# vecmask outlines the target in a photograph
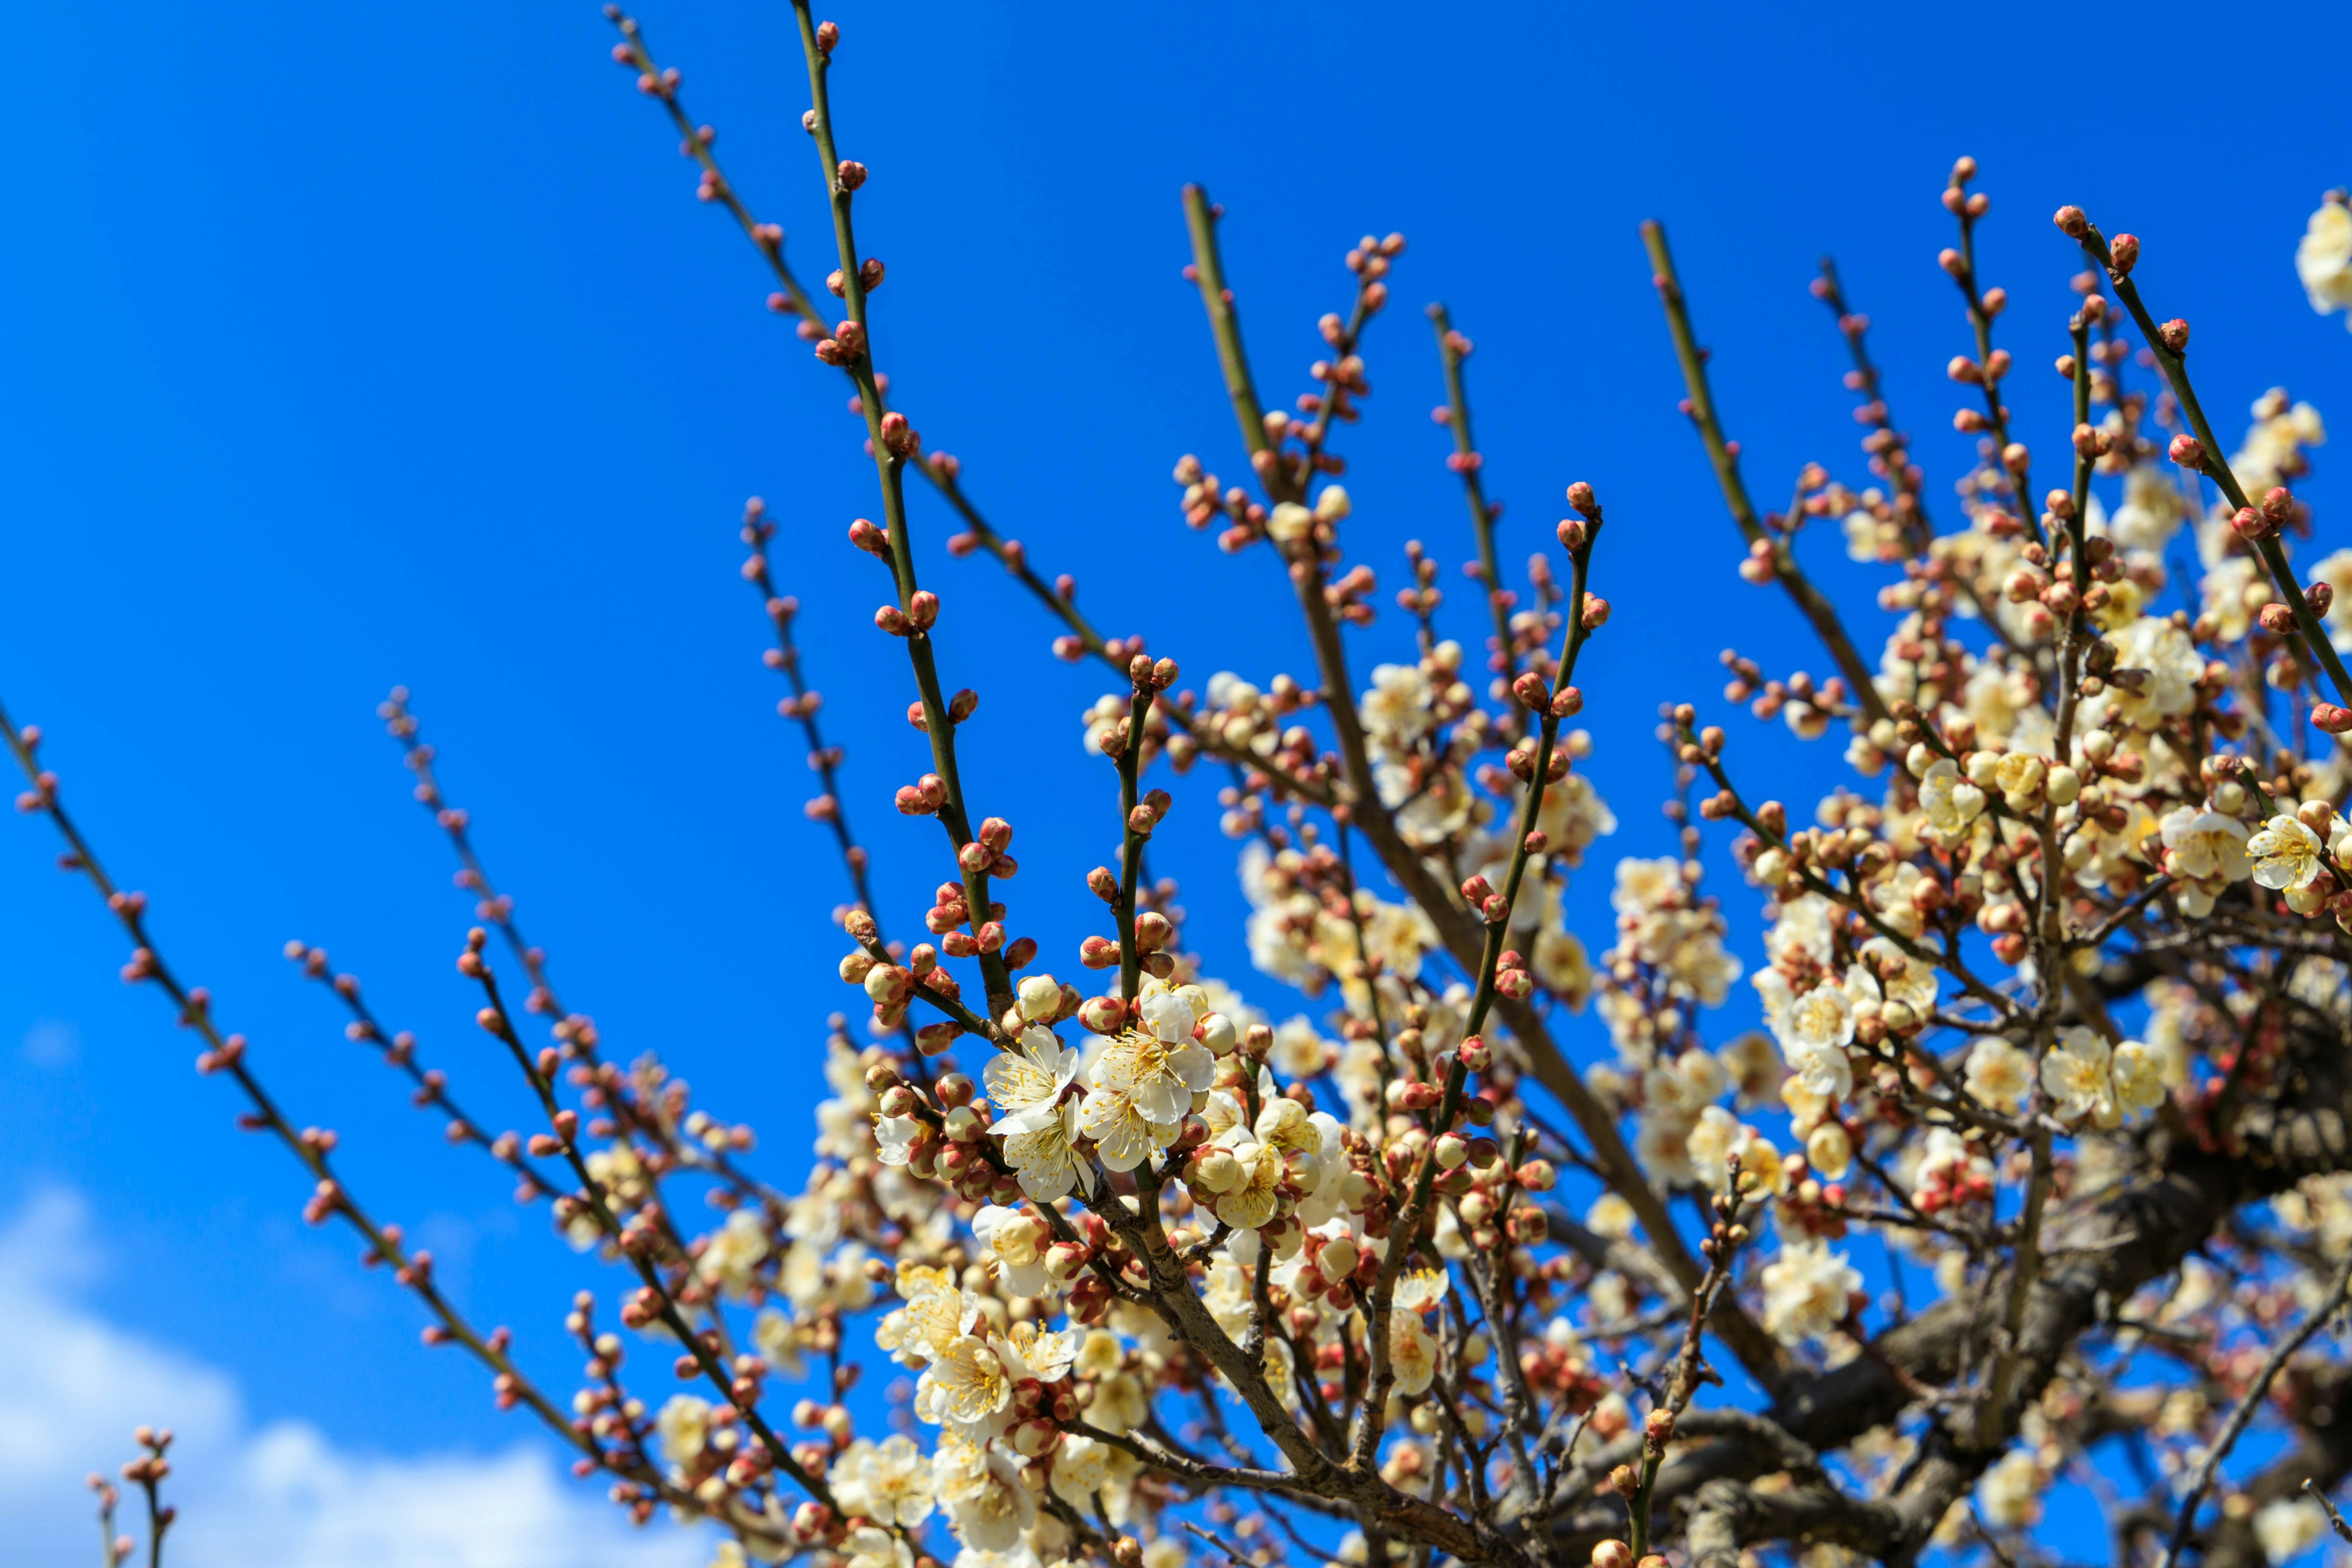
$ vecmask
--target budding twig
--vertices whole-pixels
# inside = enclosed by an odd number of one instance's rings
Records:
[[[1768,534],[1755,511],[1739,472],[1738,450],[1724,437],[1713,404],[1705,366],[1705,353],[1697,345],[1662,225],[1646,220],[1641,229],[1686,388],[1690,416],[1700,435],[1736,525],[1751,547],[1763,543],[1770,550],[1774,574],[1845,677],[1855,700],[1871,722],[1889,717],[1871,671],[1853,646],[1834,609],[1800,570],[1786,539]]]
[[[2260,512],[2242,489],[2200,403],[2186,370],[2185,353],[2189,336],[2188,322],[2177,320],[2159,327],[2147,310],[2129,272],[2138,258],[2137,243],[2121,258],[2104,234],[2075,207],[2060,208],[2056,222],[2106,274],[2165,376],[2195,435],[2192,443],[2174,442],[2175,459],[2212,479],[2238,518],[2252,513],[2257,521],[2251,539],[2279,595],[2291,612],[2296,630],[2326,671],[2341,703],[2352,705],[2352,677],[2294,577],[2267,506]]]
[[[1483,490],[1483,463],[1474,441],[1463,366],[1471,345],[1453,328],[1445,306],[1433,302],[1426,310],[1436,336],[1447,399],[1444,411],[1454,442],[1454,463],[1461,477],[1477,545],[1483,588],[1495,626],[1496,673],[1507,689],[1517,674],[1515,639],[1510,622],[1510,597],[1501,576],[1496,542],[1496,524],[1503,510],[1499,503],[1488,503]]]

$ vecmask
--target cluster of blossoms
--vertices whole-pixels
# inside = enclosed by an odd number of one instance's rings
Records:
[[[1261,404],[1217,247],[1219,209],[1184,193],[1198,287],[1234,405],[1247,483],[1227,483],[1195,456],[1174,470],[1183,523],[1246,564],[1270,557],[1296,589],[1312,673],[1223,673],[1195,689],[1139,635],[1104,637],[891,404],[869,323],[885,273],[850,219],[874,174],[839,153],[827,86],[840,31],[794,0],[838,248],[824,295],[803,288],[625,16],[614,57],[672,121],[778,284],[771,305],[851,385],[884,521],[856,520],[847,542],[887,574],[876,633],[904,648],[922,752],[896,811],[945,835],[929,906],[879,909],[768,550],[778,525],[754,502],[746,576],[821,785],[807,816],[835,839],[851,895],[812,1164],[796,1193],[750,1168],[758,1140],[560,1002],[399,692],[384,710],[479,921],[459,971],[480,988],[477,1022],[509,1051],[544,1113],[538,1131],[493,1132],[302,942],[288,951],[349,1013],[348,1031],[581,1249],[621,1272],[615,1324],[582,1291],[564,1321],[586,1364],[568,1401],[478,1330],[342,1182],[331,1131],[297,1129],[67,815],[36,728],[5,728],[29,788],[133,943],[124,976],[159,988],[314,1182],[307,1214],[363,1238],[431,1315],[426,1340],[477,1356],[640,1521],[667,1511],[715,1527],[719,1563],[808,1560],[819,1568],[1735,1567],[1765,1547],[1811,1567],[1940,1550],[2000,1567],[2048,1558],[2034,1541],[2052,1491],[2126,1450],[2151,1484],[2110,1506],[2126,1563],[2285,1563],[2332,1526],[2321,1495],[2352,1477],[2352,1374],[2317,1331],[2352,1296],[2352,549],[2294,570],[2319,416],[2266,393],[2225,460],[2186,372],[2189,326],[2148,313],[2135,281],[2142,247],[2068,206],[2056,226],[2090,261],[2056,367],[2069,483],[2036,488],[2011,405],[2006,293],[1978,278],[1978,228],[1990,209],[1963,159],[1943,192],[1957,243],[1939,264],[1969,330],[1948,370],[1973,455],[1941,531],[1867,346],[1867,321],[1820,279],[1854,365],[1865,474],[1801,464],[1788,514],[1758,513],[1727,441],[1663,232],[1645,232],[1687,399],[1743,541],[1739,577],[1778,590],[1836,672],[1777,674],[1727,649],[1727,706],[1808,741],[1839,781],[1795,809],[1749,799],[1733,738],[1685,702],[1663,710],[1673,852],[1614,865],[1606,942],[1573,930],[1571,880],[1619,823],[1586,773],[1579,654],[1612,619],[1592,585],[1604,511],[1589,485],[1519,579],[1508,580],[1464,367],[1474,349],[1431,309],[1446,397],[1436,421],[1466,500],[1483,600],[1471,644],[1449,635],[1436,556],[1420,540],[1393,603],[1412,625],[1367,674],[1354,645],[1379,635],[1370,531],[1339,479],[1335,437],[1365,416],[1365,335],[1388,305],[1405,243],[1367,235],[1292,413]],[[1059,657],[1096,661],[1114,685],[1080,716],[1111,864],[1047,872],[1095,900],[1069,931],[1009,888],[1015,823],[975,808],[932,630],[947,612],[919,582],[908,479],[934,489],[1055,626]],[[1144,849],[1203,767],[1251,912],[1234,942],[1259,1005],[1215,973]],[[1884,576],[1874,663],[1798,557],[1809,521]],[[2313,218],[2296,263],[2317,309],[2342,305],[2352,243],[2339,197]],[[1717,876],[1745,877],[1764,930],[1736,953]],[[2259,1417],[2280,1425],[2284,1458],[2224,1467]]]

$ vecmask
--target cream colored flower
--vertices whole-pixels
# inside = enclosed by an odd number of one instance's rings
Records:
[[[910,1437],[899,1433],[877,1443],[866,1438],[856,1439],[834,1462],[828,1477],[845,1513],[911,1529],[923,1523],[934,1510],[931,1468],[926,1457]]]
[[[1435,1379],[1438,1359],[1438,1342],[1424,1329],[1418,1312],[1397,1311],[1391,1319],[1391,1364],[1396,1375],[1395,1392],[1410,1399],[1426,1393]]]
[[[1853,1153],[1852,1138],[1841,1122],[1826,1120],[1813,1129],[1805,1141],[1805,1152],[1810,1167],[1816,1174],[1832,1181],[1841,1179],[1850,1168]]]
[[[2117,647],[2117,668],[2147,671],[2147,679],[2135,688],[2119,683],[2107,689],[2114,713],[2137,729],[2153,730],[2165,719],[2187,713],[2197,705],[2197,686],[2205,674],[2205,661],[2188,631],[2167,617],[2143,616],[2110,637]]]
[[[2165,1058],[2160,1053],[2140,1042],[2128,1039],[2115,1047],[2110,1063],[2110,1074],[2114,1083],[2116,1102],[2125,1115],[2157,1107],[2163,1102],[2168,1087]]]
[[[2187,879],[2231,881],[2246,879],[2252,869],[2247,851],[2250,831],[2237,818],[2185,805],[2168,814],[2161,821],[2161,839],[2168,854],[2168,866],[2175,875]]]
[[[756,1314],[751,1336],[755,1349],[781,1378],[796,1381],[805,1374],[800,1338],[792,1318],[778,1308],[769,1307]]]
[[[1961,776],[1958,764],[1950,758],[1938,758],[1919,780],[1918,792],[1920,805],[1934,831],[1949,840],[1964,833],[1984,809],[1987,798],[1983,790]]]
[[[712,1235],[697,1261],[696,1271],[700,1278],[731,1297],[740,1298],[748,1292],[757,1277],[758,1267],[768,1255],[771,1241],[759,1211],[749,1207],[732,1210],[725,1223]]]
[[[1778,1256],[1760,1271],[1764,1293],[1764,1327],[1787,1344],[1824,1337],[1837,1330],[1849,1314],[1851,1295],[1862,1287],[1863,1276],[1849,1265],[1846,1257],[1816,1240],[1784,1245]]]
[[[866,1525],[851,1531],[841,1549],[845,1568],[913,1568],[914,1555],[912,1548],[903,1537],[877,1526]]]
[[[994,1262],[996,1277],[1003,1290],[1011,1295],[1036,1298],[1049,1294],[1053,1285],[1042,1264],[1048,1232],[1043,1221],[1023,1211],[990,1205],[981,1207],[971,1222],[974,1236]]]
[[[1538,932],[1532,955],[1534,974],[1539,983],[1572,1012],[1581,1012],[1591,1000],[1595,978],[1584,945],[1574,934],[1563,929],[1547,928]]]
[[[1086,1135],[1093,1139],[1103,1164],[1114,1172],[1133,1170],[1159,1151],[1173,1144],[1181,1131],[1181,1121],[1157,1121],[1143,1115],[1126,1093],[1099,1085],[1088,1091],[1078,1110],[1078,1122]]]
[[[1765,1005],[1767,1023],[1794,1074],[1815,1093],[1835,1101],[1852,1093],[1852,1069],[1843,1048],[1853,1037],[1853,1004],[1842,986],[1823,983],[1799,995],[1777,968],[1761,971],[1753,980]]]
[[[1986,1472],[1978,1486],[1978,1501],[1988,1523],[1995,1528],[2013,1531],[2029,1527],[2040,1520],[2042,1510],[2040,1495],[2046,1482],[2031,1447],[2011,1449]]]
[[[2255,1511],[2252,1524],[2258,1542],[2271,1568],[2280,1568],[2304,1555],[2327,1535],[2326,1517],[2316,1502],[2307,1498],[2286,1498],[2273,1500]]]
[[[1065,1101],[1049,1111],[1048,1119],[1033,1130],[1006,1136],[1003,1152],[1006,1163],[1014,1169],[1024,1194],[1041,1203],[1066,1195],[1083,1181],[1091,1191],[1094,1180],[1087,1163],[1075,1149],[1080,1110],[1076,1103]]]
[[[1236,1169],[1229,1185],[1215,1193],[1212,1207],[1219,1220],[1237,1230],[1255,1231],[1274,1218],[1279,1204],[1278,1187],[1285,1170],[1282,1150],[1260,1140],[1252,1131],[1236,1127],[1219,1140],[1217,1145],[1234,1163]]]
[[[672,1394],[656,1416],[656,1428],[664,1454],[673,1464],[684,1466],[692,1462],[704,1450],[709,1432],[711,1406],[708,1400],[690,1394]]]
[[[2253,858],[2252,879],[2263,886],[2276,890],[2297,889],[2308,887],[2321,876],[2323,846],[2317,836],[2295,816],[2283,814],[2273,816],[2263,829],[2248,838],[2244,852]]]
[[[1966,1062],[1965,1085],[1969,1093],[1986,1106],[2010,1114],[2019,1110],[2033,1081],[2033,1066],[2031,1058],[2004,1036],[1985,1036],[1970,1050]]]
[[[1057,1109],[1065,1090],[1077,1080],[1082,1053],[1064,1044],[1047,1029],[1034,1026],[1023,1029],[1013,1049],[992,1056],[982,1070],[990,1100],[998,1114],[990,1130],[1006,1136],[1040,1131],[1057,1119]]]
[[[1113,1450],[1109,1446],[1081,1435],[1068,1435],[1055,1454],[1050,1481],[1055,1495],[1075,1509],[1092,1510],[1095,1494],[1105,1488],[1111,1479]]]
[[[2206,573],[2200,582],[2200,616],[2211,616],[2219,639],[2229,643],[2243,639],[2252,628],[2253,612],[2269,598],[2270,585],[2263,577],[2260,566],[2250,555],[2235,554],[2225,557]]]
[[[1003,1409],[1011,1400],[1013,1379],[1000,1358],[983,1337],[969,1333],[948,1344],[918,1381],[914,1407],[919,1417],[935,1424],[952,1422],[970,1427]]]
[[[1192,1014],[1173,996],[1165,999],[1152,1033],[1129,1028],[1114,1038],[1096,1062],[1091,1077],[1097,1089],[1121,1095],[1147,1120],[1164,1123],[1180,1123],[1192,1109],[1192,1094],[1208,1089],[1214,1075],[1214,1058],[1206,1048],[1190,1038]],[[1180,1015],[1183,1019],[1183,1032],[1172,1039],[1167,1035]]]
[[[1003,1359],[1014,1378],[1034,1377],[1043,1384],[1053,1384],[1066,1375],[1078,1354],[1080,1342],[1075,1330],[1048,1331],[1040,1328],[1036,1322],[1026,1321],[1012,1323],[1008,1335],[1010,1355],[1006,1355],[1007,1343],[999,1342],[1000,1359]]]
[[[898,1273],[898,1289],[907,1304],[887,1314],[876,1331],[876,1344],[903,1365],[919,1359],[934,1361],[977,1323],[981,1310],[977,1297],[960,1290],[948,1271],[902,1263]]]
[[[1428,678],[1417,665],[1381,664],[1371,670],[1372,685],[1360,700],[1359,710],[1366,734],[1378,749],[1392,753],[1408,750],[1418,739],[1435,726],[1434,698]]]
[[[990,1552],[1013,1551],[1036,1519],[1036,1500],[1023,1480],[1021,1466],[993,1447],[976,1450],[977,1462],[958,1454],[951,1459],[948,1446],[943,1442],[934,1460],[939,1492],[947,1502],[950,1530],[965,1546]],[[936,1471],[940,1466],[949,1467],[957,1479],[952,1488]]]
[[[1092,1425],[1114,1434],[1124,1434],[1143,1424],[1149,1415],[1148,1397],[1141,1383],[1134,1375],[1121,1373],[1101,1379],[1085,1410],[1086,1419]]]
[[[2040,793],[2048,770],[2044,758],[2028,752],[2013,752],[2002,754],[1994,770],[1995,783],[2008,803],[2023,810]]]
[[[2352,308],[2352,214],[2341,201],[2326,200],[2311,216],[2294,256],[2297,274],[2315,311],[2324,314]],[[2347,317],[2347,327],[2352,327],[2352,317]]]
[[[2112,1051],[2105,1038],[2090,1028],[2075,1026],[2062,1030],[2054,1046],[2043,1056],[2040,1073],[2043,1089],[2051,1097],[2053,1112],[2063,1120],[2088,1119],[2096,1126],[2108,1129],[2119,1124],[2121,1115],[2111,1069]]]
[[[2162,469],[2152,464],[2139,464],[2126,474],[2124,500],[2108,521],[2107,531],[2118,546],[2158,552],[2190,514],[2188,500]]]

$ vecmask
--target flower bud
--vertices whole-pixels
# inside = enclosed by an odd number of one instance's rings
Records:
[[[2068,204],[2060,207],[2053,216],[2053,222],[2067,237],[2080,240],[2089,233],[2089,221],[2082,208]]]
[[[2140,243],[2137,237],[2128,233],[2114,236],[2110,245],[2110,264],[2114,273],[2119,277],[2128,274],[2136,265],[2140,254]]]
[[[1017,996],[1021,1014],[1024,1019],[1032,1022],[1042,1022],[1052,1018],[1059,1012],[1062,998],[1060,984],[1050,974],[1038,974],[1024,978],[1018,986]]]
[[[1240,1163],[1229,1150],[1212,1147],[1193,1163],[1192,1181],[1210,1193],[1220,1194],[1229,1192],[1241,1181],[1243,1173]]]
[[[1232,1018],[1219,1013],[1211,1013],[1195,1026],[1194,1037],[1215,1056],[1222,1057],[1231,1054],[1240,1043],[1238,1031]]]

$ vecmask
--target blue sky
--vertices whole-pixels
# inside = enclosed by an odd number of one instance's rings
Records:
[[[187,973],[210,984],[299,1118],[341,1129],[354,1182],[439,1250],[463,1299],[562,1373],[551,1330],[577,1268],[477,1160],[449,1152],[276,952],[289,936],[323,943],[496,1122],[523,1119],[451,963],[469,914],[372,707],[404,680],[528,926],[621,1053],[658,1048],[720,1114],[756,1122],[776,1169],[793,1173],[826,1014],[845,1003],[825,912],[842,891],[770,673],[733,532],[746,495],[770,498],[829,727],[850,748],[851,805],[903,929],[940,875],[935,831],[887,805],[920,766],[901,665],[869,628],[877,581],[840,533],[874,499],[840,384],[761,309],[767,280],[607,51],[611,33],[583,4],[57,7],[16,23],[15,242],[0,253],[14,350],[0,393],[0,693],[47,730],[70,796]],[[1737,583],[1735,540],[1687,426],[1634,224],[1665,219],[1759,498],[1812,458],[1860,480],[1841,345],[1804,285],[1832,251],[1937,490],[1959,471],[1944,359],[1968,346],[1954,289],[1932,262],[1950,226],[1936,198],[1954,154],[1975,153],[1994,204],[1982,265],[2013,296],[2002,339],[2031,366],[2059,351],[2073,256],[2046,216],[2063,200],[2143,237],[2148,299],[2195,323],[2200,384],[2225,429],[2272,384],[2346,418],[2352,338],[2307,309],[2288,258],[2319,193],[2352,180],[2352,110],[2339,75],[2352,17],[2300,16],[2289,49],[2159,6],[2126,18],[1987,8],[1966,26],[1864,6],[1797,11],[1360,5],[1013,8],[971,4],[846,10],[834,86],[845,153],[871,165],[860,235],[889,265],[875,334],[898,401],[1045,570],[1071,570],[1105,631],[1144,630],[1195,679],[1306,665],[1268,558],[1227,559],[1181,524],[1168,470],[1182,452],[1242,469],[1185,259],[1177,186],[1196,178],[1229,208],[1224,253],[1270,402],[1304,389],[1318,314],[1347,302],[1340,256],[1360,233],[1405,232],[1392,310],[1371,333],[1367,420],[1348,434],[1352,547],[1395,588],[1410,536],[1452,564],[1467,555],[1422,302],[1443,299],[1476,344],[1471,394],[1512,565],[1548,535],[1568,480],[1592,480],[1612,518],[1596,582],[1620,614],[1587,657],[1594,775],[1623,824],[1578,894],[1601,946],[1609,860],[1667,849],[1654,704],[1715,697],[1726,630],[1769,666],[1811,665],[1782,605]],[[236,1433],[299,1415],[339,1452],[393,1457],[499,1450],[525,1436],[457,1361],[421,1353],[411,1306],[295,1216],[301,1183],[280,1152],[234,1133],[226,1087],[198,1079],[154,997],[121,987],[117,936],[34,825],[0,833],[0,1215],[78,1215],[41,1235],[81,1259],[43,1299],[188,1360],[235,1390]],[[982,690],[967,763],[977,804],[1016,820],[1024,918],[1066,970],[1114,821],[1109,773],[1079,753],[1076,716],[1102,682],[1045,657],[1050,628],[992,567],[944,559],[945,518],[926,497],[917,512],[950,680]],[[814,282],[830,267],[785,7],[698,3],[642,13],[740,184]],[[1279,1009],[1240,951],[1233,858],[1203,787],[1183,792],[1163,850],[1215,968]],[[1742,742],[1752,761],[1827,781],[1835,761],[1769,730]],[[2063,386],[2026,374],[2015,401],[2042,447],[2063,439]],[[1394,611],[1355,642],[1360,668],[1407,645]],[[1832,584],[1863,581],[1817,536],[1809,560]],[[119,1458],[97,1427],[58,1474]],[[1475,605],[1456,591],[1448,626],[1475,640]]]

